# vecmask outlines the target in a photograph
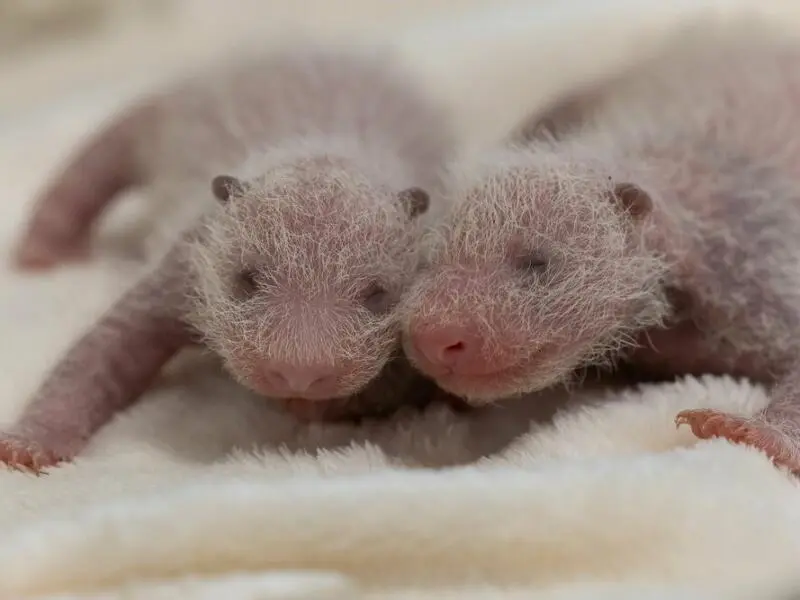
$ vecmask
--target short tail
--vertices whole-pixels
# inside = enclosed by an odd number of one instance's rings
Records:
[[[141,182],[141,171],[136,154],[136,133],[151,120],[151,112],[142,106],[119,117],[103,129],[85,144],[37,200],[22,237],[15,250],[14,261],[17,267],[28,270],[48,268],[72,259],[80,258],[88,253],[90,231],[102,212],[119,193]]]

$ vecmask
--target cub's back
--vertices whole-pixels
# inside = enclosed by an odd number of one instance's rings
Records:
[[[311,47],[289,49],[270,56],[250,58],[223,66],[194,77],[157,98],[153,108],[155,114],[150,131],[142,131],[141,158],[153,176],[208,178],[247,159],[251,155],[290,137],[323,135],[352,137],[367,148],[391,146],[401,160],[408,160],[421,167],[440,163],[453,140],[447,131],[444,111],[428,98],[412,76],[386,52],[376,49],[372,53]]]

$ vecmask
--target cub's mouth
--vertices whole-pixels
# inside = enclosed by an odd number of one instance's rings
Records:
[[[432,404],[437,404],[447,406],[455,413],[464,413],[470,411],[474,408],[462,399],[437,388],[433,394],[421,401],[417,398],[409,398],[407,403],[386,405],[379,402],[365,403],[354,397],[317,401],[304,398],[290,398],[279,400],[284,409],[293,416],[303,423],[341,423],[358,424],[365,419],[375,420],[390,419],[400,410],[422,411]]]
[[[557,369],[543,361],[548,355],[548,348],[543,347],[531,356],[524,360],[512,365],[499,368],[489,373],[474,373],[449,369],[440,371],[437,375],[429,374],[443,390],[460,398],[472,405],[483,405],[509,398],[535,392],[558,382],[569,369]]]
[[[304,423],[344,423],[356,425],[365,418],[375,419],[392,417],[397,408],[388,409],[377,404],[373,406],[361,404],[352,398],[321,400],[310,400],[306,398],[289,398],[279,400],[284,409],[295,418]]]
[[[318,422],[338,419],[332,419],[332,405],[337,402],[333,400],[317,400],[296,397],[281,399],[279,401],[288,412],[298,419],[305,422]]]
[[[518,380],[522,374],[520,368],[515,366],[498,370],[488,374],[473,374],[462,372],[449,371],[440,373],[436,377],[437,384],[449,393],[463,399],[469,403],[476,400],[481,404],[490,402],[514,395],[516,390],[514,382]]]

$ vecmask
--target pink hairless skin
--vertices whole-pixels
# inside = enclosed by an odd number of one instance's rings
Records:
[[[440,394],[432,383],[410,368],[400,351],[395,306],[417,272],[419,237],[437,212],[432,196],[440,184],[440,169],[454,147],[447,116],[398,65],[381,52],[357,53],[324,48],[295,48],[269,57],[236,63],[215,72],[190,79],[131,108],[91,138],[40,199],[15,255],[19,268],[45,269],[88,252],[91,228],[103,210],[123,189],[168,178],[200,183],[208,210],[198,223],[191,223],[162,263],[124,295],[55,366],[17,424],[0,437],[0,459],[10,465],[37,470],[74,457],[113,415],[131,405],[150,385],[166,361],[188,343],[203,343],[220,355],[233,376],[250,389],[279,401],[302,418],[321,419],[376,415],[404,404],[418,404]]]
[[[444,389],[477,405],[567,382],[581,366],[625,364],[655,379],[683,374],[731,374],[773,384],[770,406],[754,417],[710,409],[683,410],[675,418],[701,438],[720,437],[762,449],[778,464],[800,472],[800,244],[800,45],[752,30],[739,36],[690,38],[631,76],[555,109],[553,116],[532,125],[530,139],[491,151],[462,175],[455,174],[451,192],[457,206],[432,238],[429,263],[403,301],[405,348],[410,360]]]

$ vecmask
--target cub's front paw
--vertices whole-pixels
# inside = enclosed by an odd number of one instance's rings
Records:
[[[54,466],[69,459],[68,457],[59,454],[37,442],[20,435],[0,433],[0,463],[4,463],[11,469],[29,472],[39,475],[45,468]]]
[[[737,416],[710,409],[684,410],[675,417],[676,426],[689,425],[694,435],[700,439],[723,438],[735,443],[748,445],[763,451],[778,465],[786,467],[796,474],[800,474],[800,445],[778,428],[759,419]]]

